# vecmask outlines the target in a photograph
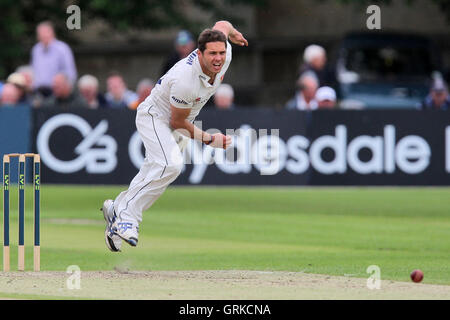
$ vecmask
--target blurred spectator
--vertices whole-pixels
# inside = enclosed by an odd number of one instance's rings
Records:
[[[319,110],[320,109],[334,109],[336,106],[337,99],[335,90],[333,88],[325,86],[318,89],[316,93],[315,99],[317,100]]]
[[[433,84],[431,88],[430,93],[425,99],[421,106],[422,110],[450,110],[450,98],[447,86],[443,80],[436,80]]]
[[[78,81],[78,90],[80,94],[85,100],[88,105],[88,107],[92,109],[105,108],[107,107],[107,103],[104,95],[99,92],[99,83],[97,78],[92,75],[86,74],[81,77]]]
[[[175,40],[175,51],[169,56],[167,60],[164,64],[162,70],[161,76],[165,74],[174,65],[180,60],[186,57],[196,48],[196,44],[191,33],[185,30],[181,30],[178,34]]]
[[[54,76],[59,73],[63,73],[67,75],[68,80],[73,84],[76,82],[77,74],[73,54],[69,46],[65,43],[57,39],[56,39],[52,23],[48,21],[44,21],[38,25],[36,29],[37,35],[38,43],[33,46],[31,54],[31,63],[34,75],[33,84],[33,88],[39,91],[46,97],[50,95],[53,89],[51,89]]]
[[[300,76],[305,73],[313,73],[317,78],[319,83],[319,87],[326,86],[330,86],[334,84],[331,76],[326,67],[327,59],[327,55],[325,50],[323,47],[316,45],[310,45],[305,49],[303,57],[304,62],[300,69],[299,74]]]
[[[16,73],[18,73],[25,77],[25,93],[23,99],[25,102],[35,108],[39,107],[42,103],[45,97],[40,92],[36,91],[33,90],[33,70],[31,66],[29,65],[22,65],[24,66],[20,66],[16,69]]]
[[[24,76],[22,74],[15,72],[8,76],[7,81],[7,83],[13,84],[18,89],[19,93],[19,102],[22,103],[27,103],[26,94],[26,80]]]
[[[53,93],[52,95],[44,100],[41,107],[48,108],[57,108],[61,110],[66,110],[74,108],[88,108],[87,102],[85,100],[73,87],[72,83],[65,74],[60,73],[55,75],[53,79],[52,89]]]
[[[318,103],[315,98],[318,87],[318,80],[313,73],[308,72],[301,75],[297,81],[297,91],[295,97],[287,102],[286,109],[291,110],[314,110],[318,108]]]
[[[20,97],[21,93],[19,88],[13,84],[11,83],[7,83],[3,85],[0,98],[0,106],[3,107],[15,107],[24,105],[20,103]]]
[[[231,85],[227,84],[221,84],[218,88],[214,96],[214,104],[217,109],[228,110],[233,109],[235,108],[234,101],[234,91]]]
[[[28,93],[32,91],[33,81],[33,71],[31,66],[27,65],[22,65],[24,66],[19,66],[16,70],[16,72],[24,76],[25,80],[25,82],[26,92]]]
[[[105,96],[108,106],[108,108],[127,108],[133,104],[138,98],[137,94],[130,90],[128,90],[122,76],[116,73],[112,73],[107,80],[107,92]]]
[[[154,82],[150,79],[145,78],[140,81],[137,86],[137,91],[138,99],[132,103],[129,107],[130,109],[135,110],[136,110],[140,103],[144,101],[150,94],[154,86]]]

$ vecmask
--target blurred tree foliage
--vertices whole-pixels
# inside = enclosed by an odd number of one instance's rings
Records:
[[[385,4],[389,5],[396,1],[398,2],[400,0],[337,0],[345,4],[352,4],[362,6],[366,6],[374,4]],[[431,0],[434,4],[438,6],[441,11],[445,14],[448,22],[450,23],[450,0]],[[418,0],[403,0],[406,4],[410,5],[417,1]],[[327,0],[317,0],[322,2],[325,1],[329,1]],[[336,0],[332,0],[332,1],[336,1]]]
[[[107,23],[113,29],[120,32],[126,32],[132,29],[147,29],[154,30],[172,27],[181,27],[197,33],[203,24],[198,18],[193,18],[186,14],[187,10],[200,9],[211,19],[226,19],[237,24],[244,24],[246,21],[240,20],[227,9],[231,5],[242,5],[260,7],[265,6],[270,0],[131,0],[74,0],[70,1],[52,0],[0,0],[0,11],[2,15],[0,22],[0,79],[5,78],[7,74],[11,73],[18,62],[28,58],[30,48],[35,41],[35,25],[44,20],[49,20],[54,23],[58,37],[70,43],[74,43],[73,33],[69,32],[66,26],[66,21],[69,15],[65,11],[70,4],[77,4],[81,9],[81,26],[95,19],[100,19]],[[317,0],[318,2],[329,1],[339,1],[346,4],[364,5],[375,4],[390,4],[395,0]],[[450,0],[432,0],[446,15],[450,23]],[[403,0],[409,5],[417,0]]]
[[[70,43],[77,42],[72,33],[66,28],[66,21],[70,14],[66,13],[67,7],[74,4],[79,6],[81,10],[81,26],[95,19],[100,19],[107,23],[111,28],[119,32],[126,32],[132,29],[137,30],[141,29],[154,30],[172,27],[179,27],[198,32],[204,23],[198,18],[189,17],[186,13],[188,8],[205,12],[207,17],[211,19],[226,19],[234,23],[242,24],[246,22],[237,18],[227,8],[231,5],[264,6],[268,0],[220,0],[216,1],[206,0],[77,0],[70,1],[51,0],[0,0],[0,11],[2,15],[0,22],[0,79],[3,79],[16,68],[18,61],[28,60],[31,47],[35,42],[35,28],[38,23],[47,19],[54,23],[58,37]]]

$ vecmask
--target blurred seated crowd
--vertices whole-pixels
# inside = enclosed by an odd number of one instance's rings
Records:
[[[338,107],[338,104],[336,91],[333,87],[334,81],[327,67],[327,55],[325,49],[322,47],[314,44],[307,47],[304,52],[303,57],[303,63],[300,67],[296,84],[296,91],[294,97],[286,103],[285,107],[289,110],[306,110],[329,109],[333,109]]]
[[[46,21],[39,24],[36,29],[36,33],[38,42],[32,47],[30,64],[18,67],[15,72],[9,75],[5,81],[0,81],[0,107],[13,107],[30,106],[34,108],[57,108],[64,110],[75,108],[102,109],[127,109],[136,110],[139,105],[151,92],[155,84],[153,79],[145,78],[140,80],[135,90],[130,89],[121,74],[117,72],[111,72],[106,80],[106,92],[101,92],[98,78],[90,73],[78,76],[72,50],[66,43],[57,39],[51,22]],[[289,110],[303,110],[336,109],[340,108],[334,80],[332,74],[327,66],[327,54],[325,49],[319,45],[313,44],[305,49],[303,55],[303,63],[299,68],[295,94],[284,106]],[[450,97],[447,85],[443,79],[435,79],[431,87],[429,94],[420,105],[419,109],[431,109],[450,110]],[[174,51],[163,65],[161,75],[168,71],[175,63],[184,58],[195,49],[196,44],[191,34],[184,30],[178,33],[174,43]],[[225,83],[220,86],[211,102],[218,109],[225,109],[232,110],[237,109],[234,100],[234,91],[231,85]]]
[[[303,63],[300,68],[298,78],[296,84],[296,91],[294,97],[286,103],[285,108],[289,110],[306,110],[329,109],[340,109],[337,92],[334,87],[336,82],[331,75],[332,74],[327,67],[327,55],[324,48],[315,44],[307,47],[304,52],[303,59]],[[437,78],[432,81],[429,94],[421,104],[417,105],[417,109],[426,110],[450,110],[450,97],[448,87],[443,78]]]
[[[56,38],[53,26],[50,22],[41,22],[36,29],[38,41],[32,49],[30,65],[21,66],[13,73],[8,76],[5,82],[0,83],[0,107],[14,107],[29,106],[35,108],[58,108],[63,111],[73,108],[81,108],[96,109],[111,108],[115,109],[122,108],[136,109],[139,104],[149,95],[154,85],[153,79],[143,79],[139,82],[135,91],[129,89],[122,76],[116,72],[111,72],[106,81],[106,92],[101,92],[98,78],[90,74],[86,74],[78,77],[73,54],[69,46]]]

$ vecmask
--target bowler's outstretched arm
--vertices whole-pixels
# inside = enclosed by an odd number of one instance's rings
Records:
[[[228,39],[233,43],[242,46],[248,46],[248,42],[240,32],[232,26],[232,24],[227,21],[219,21],[214,25],[213,30],[218,30],[224,33],[227,38]]]

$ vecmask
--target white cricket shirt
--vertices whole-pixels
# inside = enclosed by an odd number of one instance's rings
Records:
[[[179,108],[190,108],[191,110],[187,120],[193,122],[200,111],[209,99],[216,91],[219,85],[221,84],[232,59],[232,53],[231,44],[227,41],[226,57],[225,62],[220,72],[217,74],[213,84],[209,84],[210,77],[203,73],[199,61],[197,53],[197,49],[185,58],[176,63],[167,73],[158,80],[151,93],[138,108],[144,108],[152,106],[152,110],[158,113],[160,119],[167,122],[170,122],[170,105]]]

